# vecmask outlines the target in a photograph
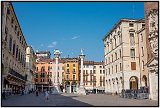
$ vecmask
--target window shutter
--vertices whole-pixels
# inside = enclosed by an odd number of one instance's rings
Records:
[[[131,70],[136,70],[136,62],[131,62]]]

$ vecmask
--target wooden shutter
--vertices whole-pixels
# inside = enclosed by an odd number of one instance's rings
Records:
[[[136,70],[136,62],[131,62],[131,70]]]

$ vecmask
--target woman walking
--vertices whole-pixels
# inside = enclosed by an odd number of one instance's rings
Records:
[[[45,103],[49,98],[49,94],[47,90],[46,90],[44,94],[45,96]]]

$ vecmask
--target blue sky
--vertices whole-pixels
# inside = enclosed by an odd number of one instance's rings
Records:
[[[77,57],[80,53],[80,49],[83,48],[84,50],[84,54],[86,55],[85,59],[87,60],[102,61],[104,58],[104,47],[102,39],[105,35],[113,26],[120,18],[144,18],[144,9],[143,2],[12,2],[15,12],[19,22],[28,45],[32,45],[33,49],[41,51],[44,50],[49,50],[53,56],[53,50],[57,48],[62,52],[61,57],[67,57],[69,54],[69,57]]]

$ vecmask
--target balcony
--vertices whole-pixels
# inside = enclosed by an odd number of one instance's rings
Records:
[[[23,76],[14,70],[10,68],[9,69],[9,73],[14,76],[22,80],[26,81],[27,79],[27,75]]]

